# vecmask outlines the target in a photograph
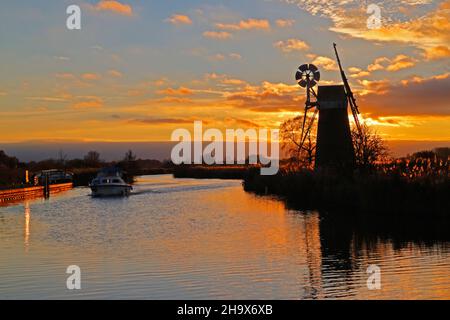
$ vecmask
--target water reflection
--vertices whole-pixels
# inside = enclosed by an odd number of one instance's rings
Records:
[[[29,201],[25,201],[24,206],[25,221],[24,222],[24,242],[25,250],[28,251],[30,234],[30,214],[31,212],[30,207],[30,203]]]
[[[21,206],[0,208],[0,298],[61,298],[212,299],[375,299],[450,298],[450,252],[448,234],[448,222],[415,221],[411,218],[406,221],[396,221],[392,219],[369,220],[345,213],[332,213],[304,212],[286,207],[282,201],[265,197],[257,197],[243,191],[239,181],[203,181],[187,179],[175,180],[169,176],[142,177],[135,186],[136,194],[126,199],[97,199],[89,197],[89,189],[76,189],[48,201],[26,202]],[[83,290],[76,292],[65,291],[65,268],[73,264],[80,265],[83,271]],[[366,285],[366,269],[371,263],[380,266],[382,273],[382,291],[369,291]],[[31,242],[31,210],[33,214],[33,249],[26,254]]]

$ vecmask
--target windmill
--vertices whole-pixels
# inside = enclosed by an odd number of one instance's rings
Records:
[[[314,89],[316,85],[320,80],[320,73],[318,69],[315,65],[311,64],[302,64],[298,69],[295,76],[298,83],[301,88],[306,88],[306,98],[303,122],[301,133],[301,138],[300,145],[299,149],[302,149],[306,139],[310,134],[313,125],[318,112],[319,112],[318,108],[317,95]],[[308,124],[306,127],[307,121],[308,110],[315,108],[314,114],[309,120]],[[311,97],[314,97],[314,101],[311,101]]]
[[[316,153],[316,168],[323,167],[340,167],[353,168],[355,161],[355,154],[354,152],[347,109],[349,104],[353,115],[358,132],[361,136],[362,131],[358,116],[359,110],[345,74],[342,68],[341,62],[337,50],[335,43],[334,47],[343,82],[343,85],[324,86],[318,86],[317,94],[314,88],[320,80],[320,73],[317,67],[311,64],[305,64],[299,67],[295,77],[299,86],[306,89],[306,96],[305,109],[301,134],[300,149],[303,150],[305,141],[311,133],[312,127],[318,115],[319,120],[317,132]],[[313,114],[308,120],[308,110],[315,109]]]

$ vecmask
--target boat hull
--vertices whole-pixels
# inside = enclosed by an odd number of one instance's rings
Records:
[[[97,197],[101,197],[120,196],[129,196],[131,190],[131,186],[127,185],[94,185],[96,186],[91,186],[92,194],[92,196]]]

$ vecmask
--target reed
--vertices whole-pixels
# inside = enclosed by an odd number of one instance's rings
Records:
[[[243,184],[245,190],[259,194],[271,194],[279,196],[287,200],[292,206],[302,209],[321,209],[329,211],[346,212],[350,214],[403,215],[421,215],[448,216],[450,212],[450,180],[448,175],[429,175],[410,177],[398,173],[378,170],[370,173],[356,172],[344,175],[337,172],[323,170],[319,171],[306,170],[292,171],[283,170],[276,176],[261,176],[258,170],[250,169],[247,173]]]

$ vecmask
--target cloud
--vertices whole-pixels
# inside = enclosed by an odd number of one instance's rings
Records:
[[[58,73],[54,75],[56,76],[55,77],[59,79],[70,80],[75,80],[76,78],[74,74],[70,73]]]
[[[116,14],[128,16],[132,16],[133,14],[133,10],[131,6],[127,4],[124,4],[118,1],[112,0],[102,0],[93,7],[97,11],[104,11],[111,12]]]
[[[126,122],[137,124],[148,125],[173,124],[192,124],[194,120],[193,119],[179,118],[157,118],[149,117],[147,118],[143,118],[131,119]]]
[[[246,81],[228,76],[229,75],[223,74],[210,73],[204,75],[205,80],[208,81],[214,82],[220,85],[221,86],[225,85],[226,86],[245,86],[249,84]]]
[[[366,77],[370,76],[371,73],[368,71],[362,70],[358,68],[349,68],[350,74],[351,72],[350,77],[353,78],[359,78]]]
[[[314,15],[317,15],[329,18],[333,25],[329,30],[355,38],[359,38],[376,42],[394,42],[410,44],[425,51],[441,46],[447,46],[450,41],[450,0],[444,0],[436,6],[430,11],[424,13],[424,9],[429,11],[431,0],[415,1],[396,0],[379,2],[378,4],[382,10],[382,25],[380,29],[369,29],[367,26],[367,6],[365,2],[341,0],[331,0],[327,1],[319,0],[286,0],[286,2],[296,2],[298,6]],[[402,14],[402,11],[398,9],[405,6],[413,10],[405,10]]]
[[[450,92],[448,89],[450,86],[450,73],[443,74],[424,78],[418,76],[395,83],[387,80],[373,81],[364,80],[360,83],[364,86],[365,95],[359,95],[359,104],[362,112],[369,112],[378,115],[398,116],[401,115],[425,115],[446,116],[450,115],[450,109],[448,103],[450,100]]]
[[[357,93],[362,96],[365,95],[369,94],[373,94],[382,95],[388,92],[390,85],[389,80],[369,80],[363,79],[365,80],[358,80],[359,84],[362,86],[362,90],[357,90]]]
[[[316,56],[313,61],[312,64],[316,65],[316,66],[324,68],[326,70],[330,71],[334,71],[338,70],[338,67],[336,61],[328,57],[322,56]]]
[[[217,28],[223,30],[235,31],[244,30],[258,29],[263,30],[269,30],[270,28],[270,23],[268,20],[264,19],[249,19],[245,20],[241,20],[240,22],[234,24],[230,24],[218,23],[216,25]]]
[[[283,28],[292,27],[294,25],[295,21],[296,20],[290,19],[277,19],[275,22],[278,27]]]
[[[239,118],[228,117],[224,119],[224,122],[228,125],[235,125],[242,126],[248,128],[259,128],[260,126],[259,124],[253,121],[248,120]]]
[[[39,96],[40,97],[27,97],[24,99],[30,100],[44,102],[66,102],[68,101],[68,97],[63,96],[47,97],[48,96],[43,97]]]
[[[278,48],[279,49],[283,52],[285,53],[289,53],[295,51],[305,51],[310,49],[309,45],[305,42],[301,40],[297,39],[289,39],[285,41],[279,41],[274,43],[274,47]]]
[[[219,53],[217,54],[216,54],[212,56],[208,57],[212,60],[215,61],[222,61],[226,59],[225,55]]]
[[[448,58],[450,57],[450,51],[449,47],[441,45],[442,46],[438,46],[425,49],[424,55],[427,60],[437,60],[441,59]]]
[[[207,31],[203,33],[203,36],[206,38],[220,40],[224,40],[232,38],[232,37],[231,33],[223,31],[220,32],[216,31]]]
[[[165,21],[170,23],[174,25],[191,25],[192,23],[192,21],[190,17],[186,15],[179,14],[175,14],[173,15],[165,20]]]
[[[99,80],[101,77],[101,75],[94,73],[84,73],[82,76],[83,79],[85,80],[92,81]]]
[[[243,57],[239,54],[235,53],[224,54],[222,53],[218,53],[208,57],[210,60],[215,61],[224,61],[228,59],[237,60],[241,60],[242,58]]]
[[[172,105],[176,104],[180,104],[185,105],[194,103],[194,100],[186,98],[177,97],[173,96],[165,96],[167,97],[162,97],[164,98],[153,100],[159,104],[163,103],[166,104],[172,104]]]
[[[367,67],[368,72],[372,72],[385,69],[385,67],[384,63],[390,61],[388,58],[384,57],[380,57],[376,59],[375,60],[375,61]]]
[[[413,67],[417,61],[417,60],[402,54],[401,55],[397,55],[395,58],[390,61],[392,63],[385,69],[388,71],[394,72],[399,70]]]
[[[239,79],[231,78],[223,78],[225,79],[221,79],[220,82],[222,84],[228,85],[239,86],[247,85],[247,82],[243,80]]]
[[[231,59],[240,60],[242,59],[242,56],[240,54],[236,53],[230,53],[229,56]]]
[[[240,109],[245,108],[251,111],[258,112],[275,112],[298,111],[304,106],[304,96],[299,94],[298,93],[298,85],[290,85],[283,83],[273,83],[265,81],[259,86],[255,86],[247,85],[243,88],[237,91],[231,92],[225,92],[223,95],[227,101],[232,103],[232,105]]]
[[[172,88],[168,88],[158,91],[158,94],[164,94],[170,96],[188,95],[192,95],[193,93],[194,92],[190,89],[185,87],[181,87],[176,89]]]
[[[73,104],[73,108],[78,109],[100,108],[103,106],[103,99],[102,99],[98,97],[82,97],[81,96],[80,101],[76,102]]]
[[[115,70],[109,70],[108,72],[108,76],[109,75],[112,77],[116,78],[120,78],[124,75],[119,71]]]
[[[403,54],[399,54],[393,58],[384,57],[380,57],[376,58],[374,62],[367,67],[367,70],[370,72],[381,70],[385,70],[393,72],[403,69],[414,67],[417,62],[416,59]]]
[[[55,60],[64,61],[70,61],[70,58],[65,56],[55,56],[53,57]]]

